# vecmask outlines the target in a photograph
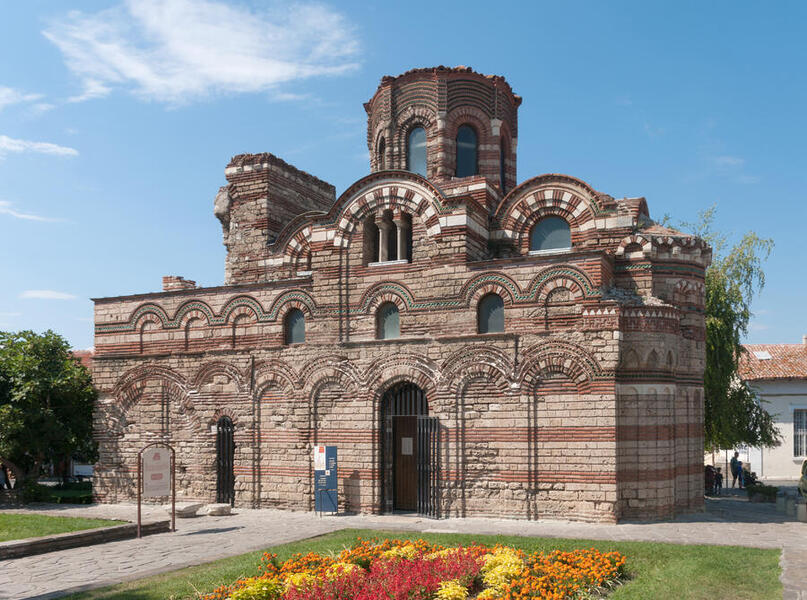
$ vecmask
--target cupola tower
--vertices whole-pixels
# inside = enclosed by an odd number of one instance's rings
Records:
[[[387,170],[406,170],[415,172],[437,183],[442,183],[458,178],[481,176],[505,193],[516,185],[517,111],[522,99],[516,95],[503,77],[478,73],[465,66],[450,68],[441,66],[409,71],[396,77],[384,77],[373,97],[364,105],[368,115],[367,139],[372,172]]]

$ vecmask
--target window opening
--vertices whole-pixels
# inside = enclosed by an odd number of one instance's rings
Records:
[[[378,158],[379,170],[386,170],[385,153],[385,140],[382,136],[379,143],[378,154]]]
[[[305,342],[305,318],[303,312],[297,308],[290,310],[285,319],[285,344],[297,344]]]
[[[377,312],[377,339],[394,339],[400,337],[400,327],[399,312],[397,306],[391,302],[386,302],[380,306]]]
[[[793,414],[794,430],[794,457],[798,457],[807,456],[807,409],[795,409]]]
[[[409,132],[407,144],[407,170],[421,175],[427,177],[427,139],[425,129],[421,127],[416,127]]]
[[[456,138],[456,177],[465,177],[478,174],[477,153],[477,135],[473,128],[467,125],[463,125],[458,130]]]
[[[485,333],[504,332],[504,306],[503,299],[497,294],[488,294],[481,299],[478,306],[478,333]]]
[[[530,250],[535,251],[561,249],[566,249],[571,247],[571,238],[569,225],[563,218],[551,216],[543,219],[536,224],[532,229],[530,235]]]

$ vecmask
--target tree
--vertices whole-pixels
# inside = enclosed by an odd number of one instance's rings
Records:
[[[92,414],[96,393],[92,385],[90,373],[73,355],[65,339],[50,330],[40,335],[29,330],[15,333],[0,332],[0,461],[10,469],[19,483],[38,476],[43,464],[79,455],[88,460],[95,461],[96,451],[92,436]]]
[[[726,236],[712,231],[715,210],[714,206],[699,214],[700,223],[683,225],[708,242],[713,247],[713,262],[706,272],[705,292],[706,334],[706,364],[704,378],[705,444],[708,449],[731,448],[743,443],[753,446],[774,446],[780,443],[779,433],[770,414],[762,407],[762,402],[748,384],[740,378],[738,371],[741,356],[745,351],[740,340],[746,333],[751,314],[751,300],[764,286],[765,278],[762,266],[773,248],[773,240],[760,238],[755,232],[747,232],[737,244],[731,246]]]

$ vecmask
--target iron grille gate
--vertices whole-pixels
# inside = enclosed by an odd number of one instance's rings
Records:
[[[418,468],[418,513],[435,518],[439,518],[439,422],[436,417],[418,416],[417,420]]]
[[[383,420],[384,428],[382,459],[384,464],[383,475],[385,481],[383,485],[385,501],[385,510],[390,511],[394,510],[394,471],[393,462],[394,458],[393,421],[395,417],[411,416],[417,419],[417,436],[415,441],[418,457],[416,476],[417,480],[417,512],[423,515],[435,518],[439,517],[440,472],[439,465],[439,418],[428,416],[428,404],[426,396],[422,389],[409,382],[402,382],[386,392],[383,404],[384,416]]]
[[[233,436],[233,425],[232,421],[229,417],[223,416],[217,423],[217,487],[216,502],[234,505],[234,452],[235,446]]]

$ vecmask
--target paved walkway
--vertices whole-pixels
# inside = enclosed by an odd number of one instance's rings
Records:
[[[369,528],[429,532],[445,532],[668,542],[686,544],[740,545],[765,548],[781,548],[785,600],[807,600],[807,524],[794,522],[776,511],[772,504],[752,504],[737,496],[707,501],[707,513],[681,517],[672,522],[654,523],[592,524],[558,521],[523,521],[474,518],[435,520],[404,516],[343,516],[318,518],[314,514],[268,510],[235,509],[237,514],[227,517],[205,517],[177,520],[177,532],[150,536],[137,540],[128,540],[5,561],[0,566],[0,600],[56,598],[70,591],[99,587],[322,534],[344,528]],[[76,506],[53,505],[3,512],[36,512],[57,515],[128,519],[136,519],[136,505]],[[144,511],[145,520],[165,518],[161,509],[149,508]]]

